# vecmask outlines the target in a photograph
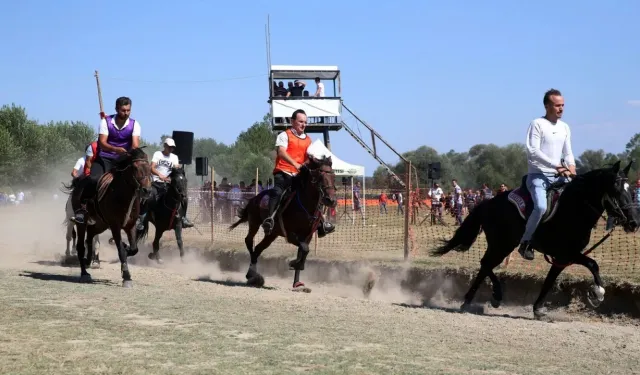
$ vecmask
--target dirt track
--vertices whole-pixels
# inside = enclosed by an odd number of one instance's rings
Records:
[[[181,266],[170,262],[162,268],[131,266],[135,288],[125,291],[120,285],[119,264],[103,263],[103,269],[91,271],[95,282],[91,284],[78,284],[79,268],[60,267],[53,261],[64,247],[62,229],[55,225],[51,232],[46,227],[24,239],[16,238],[25,222],[3,220],[0,247],[2,262],[0,269],[0,373],[38,374],[47,373],[211,374],[304,373],[387,374],[393,373],[440,374],[629,374],[640,373],[640,333],[633,322],[595,323],[584,317],[560,314],[567,322],[548,323],[529,320],[530,310],[488,310],[489,315],[462,314],[443,308],[408,307],[421,302],[392,288],[374,291],[370,300],[363,299],[357,286],[314,285],[312,294],[294,293],[289,290],[290,280],[267,279],[268,290],[242,287],[243,274],[221,274],[214,265],[191,261]],[[103,239],[102,254],[115,261],[115,252]],[[60,222],[59,215],[49,221]]]

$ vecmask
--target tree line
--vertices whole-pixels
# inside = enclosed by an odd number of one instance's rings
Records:
[[[435,182],[440,182],[446,192],[451,183],[451,179],[457,179],[460,186],[464,188],[478,189],[485,183],[491,188],[496,189],[503,183],[509,188],[520,186],[522,177],[527,173],[527,158],[525,145],[521,143],[513,143],[505,146],[499,146],[492,144],[478,144],[463,152],[450,151],[442,154],[428,146],[422,146],[414,150],[404,153],[403,156],[411,161],[417,172],[420,187],[426,187],[430,182],[428,178],[428,163],[441,162],[441,177]],[[577,173],[582,173],[612,164],[619,160],[626,162],[632,159],[640,163],[640,133],[636,133],[629,141],[622,152],[616,154],[602,150],[586,150],[576,157],[576,165]],[[380,167],[374,171],[372,185],[382,187],[397,187],[384,168]],[[404,163],[398,163],[390,169],[400,176],[404,176],[406,167]],[[640,165],[633,163],[631,179],[637,178]]]
[[[62,121],[42,123],[28,117],[26,109],[12,104],[0,107],[0,188],[27,188],[34,185],[58,187],[60,182],[69,180],[71,168],[77,159],[83,155],[86,145],[97,139],[97,125],[78,121]],[[516,187],[527,170],[525,146],[519,142],[503,146],[488,144],[478,144],[463,152],[450,151],[442,154],[430,146],[423,146],[403,154],[417,170],[420,187],[427,184],[428,163],[440,162],[442,169],[441,181],[446,187],[454,177],[464,188],[478,188],[485,182],[494,189],[503,183],[510,187]],[[248,184],[255,175],[257,167],[264,184],[271,176],[275,155],[274,145],[277,133],[271,130],[269,114],[240,133],[233,144],[225,144],[212,138],[194,138],[193,157],[207,157],[217,176],[226,177],[233,183],[244,181]],[[618,154],[608,153],[603,150],[586,150],[577,157],[577,168],[580,173],[621,160],[626,161],[630,159],[640,161],[640,132],[631,137],[624,150]],[[393,188],[393,182],[384,168],[380,167],[366,181],[368,187]],[[156,142],[143,139],[148,155],[161,148],[161,143],[166,135]],[[188,170],[192,187],[199,185],[199,180],[195,179],[193,163]],[[405,163],[399,163],[391,169],[401,177],[405,172]],[[633,164],[633,175],[637,176],[640,165]],[[207,181],[213,176],[206,176]]]
[[[86,146],[97,139],[97,122],[91,124],[80,121],[61,121],[42,123],[30,118],[25,108],[13,104],[0,107],[0,190],[25,189],[35,186],[56,189],[60,186],[60,182],[69,182],[71,169],[79,157],[83,156]],[[194,140],[193,153],[194,158],[200,156],[208,157],[210,166],[214,166],[216,175],[226,177],[232,182],[244,180],[248,183],[255,176],[257,167],[265,182],[272,172],[275,155],[274,147],[276,135],[271,129],[269,117],[265,116],[262,121],[256,122],[247,129],[239,134],[235,142],[231,144],[225,144],[212,138],[198,138]],[[161,150],[162,139],[170,135],[162,135],[156,143],[144,138],[141,143],[146,147],[145,151],[151,156],[156,150]],[[197,186],[199,181],[195,178],[195,164],[186,169],[192,180],[191,187]],[[204,179],[211,180],[211,175]]]

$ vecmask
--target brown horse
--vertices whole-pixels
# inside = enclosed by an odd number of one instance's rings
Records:
[[[94,253],[92,240],[87,242],[88,254],[85,260],[85,233],[89,239],[109,229],[110,229],[118,251],[124,288],[129,288],[133,286],[127,263],[127,257],[135,255],[138,251],[136,237],[136,229],[135,225],[139,214],[140,194],[142,189],[148,189],[152,183],[150,177],[151,171],[148,157],[141,148],[136,148],[118,158],[115,162],[112,170],[104,174],[97,182],[96,186],[92,186],[91,180],[83,179],[75,179],[68,189],[72,196],[72,203],[75,213],[80,207],[80,199],[83,189],[95,189],[90,192],[91,203],[87,204],[89,216],[95,223],[87,226],[88,219],[84,224],[76,224],[77,230],[77,243],[76,247],[78,258],[81,268],[81,282],[91,282],[91,277],[85,268],[91,264]],[[121,230],[126,232],[131,247],[122,241]]]
[[[253,247],[253,239],[259,230],[263,221],[267,217],[269,193],[265,190],[250,200],[245,207],[240,210],[238,216],[241,218],[228,229],[232,230],[242,223],[248,222],[249,226],[248,233],[245,239],[246,246],[250,254],[251,262],[246,276],[248,285],[260,287],[264,286],[264,279],[257,271],[257,262],[260,255],[277,237],[281,236],[298,247],[297,258],[289,262],[289,268],[295,271],[293,286],[294,290],[310,292],[300,280],[300,271],[304,270],[305,261],[309,251],[309,243],[320,222],[321,216],[321,205],[335,207],[337,203],[335,196],[335,175],[331,167],[332,162],[330,157],[319,159],[311,157],[309,161],[305,163],[298,174],[293,178],[291,188],[281,201],[276,213],[275,220],[276,225],[269,235],[265,235],[260,243]]]

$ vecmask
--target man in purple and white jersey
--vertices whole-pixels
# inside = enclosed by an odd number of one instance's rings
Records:
[[[107,116],[101,120],[99,131],[98,148],[98,154],[91,166],[90,175],[82,193],[81,200],[82,206],[71,220],[80,224],[84,223],[84,217],[87,213],[86,208],[87,201],[93,196],[98,179],[105,173],[110,171],[116,159],[120,156],[135,148],[139,147],[141,132],[141,128],[139,122],[130,117],[132,103],[130,98],[126,97],[121,97],[116,100],[115,106],[116,114]]]

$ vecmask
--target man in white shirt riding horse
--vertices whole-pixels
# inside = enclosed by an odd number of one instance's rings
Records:
[[[533,201],[533,210],[527,222],[525,231],[520,243],[519,252],[524,259],[534,260],[534,252],[530,244],[533,235],[547,208],[547,190],[551,184],[560,179],[564,181],[568,177],[576,174],[575,160],[571,145],[571,133],[568,125],[561,120],[564,108],[564,100],[560,91],[552,89],[545,93],[543,100],[546,112],[545,116],[534,120],[530,123],[527,134],[526,145],[528,160],[528,172],[526,185]],[[567,168],[560,164],[562,159],[566,162]]]
[[[176,146],[175,141],[171,138],[166,138],[163,143],[163,150],[154,152],[151,162],[151,167],[152,181],[151,191],[141,208],[141,213],[138,218],[137,225],[138,230],[144,230],[143,221],[151,205],[157,203],[167,191],[170,180],[169,176],[173,168],[180,168],[179,160],[177,155],[173,153]],[[182,224],[183,228],[194,227],[193,223],[189,221],[186,215],[188,197],[185,197],[182,203],[181,212],[176,214],[176,218],[182,220]]]

